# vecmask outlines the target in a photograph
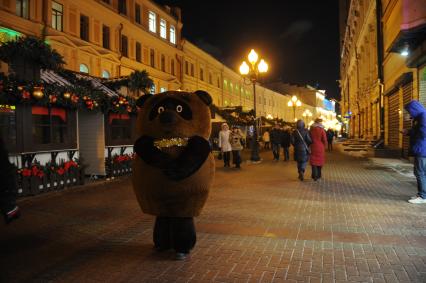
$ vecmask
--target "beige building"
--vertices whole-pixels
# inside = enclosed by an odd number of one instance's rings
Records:
[[[411,127],[410,121],[403,116],[403,106],[411,100],[416,99],[425,105],[426,101],[426,50],[425,46],[426,32],[426,0],[351,0],[347,11],[342,10],[340,14],[348,14],[346,20],[340,23],[345,25],[344,31],[341,35],[342,43],[341,52],[340,81],[342,101],[342,113],[346,120],[349,133],[351,137],[369,140],[383,139],[385,146],[395,152],[406,156],[408,147],[408,138],[400,133],[402,129]]]
[[[0,0],[0,40],[5,41],[21,35],[42,37],[64,57],[67,69],[88,74],[96,77],[111,78],[127,75],[136,70],[147,70],[154,82],[153,93],[169,90],[206,90],[212,95],[214,103],[220,107],[242,106],[246,110],[254,109],[253,84],[246,84],[239,73],[226,66],[190,42],[181,38],[182,21],[180,9],[164,6],[160,6],[149,0],[105,0],[101,1],[91,0]],[[257,115],[293,121],[292,110],[287,105],[290,96],[266,88],[256,84],[256,105]],[[7,67],[2,65],[3,70]]]

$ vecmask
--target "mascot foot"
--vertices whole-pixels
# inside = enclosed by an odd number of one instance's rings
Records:
[[[185,260],[187,258],[188,254],[189,253],[183,253],[177,252],[175,255],[175,260]]]
[[[154,250],[158,252],[163,252],[168,250],[171,248],[167,248],[158,246],[154,246]]]

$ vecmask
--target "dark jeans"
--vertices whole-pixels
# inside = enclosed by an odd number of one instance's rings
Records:
[[[297,161],[298,174],[299,173],[304,173],[306,168],[307,162],[308,161]]]
[[[166,250],[172,248],[177,252],[184,253],[188,253],[195,246],[196,240],[196,233],[193,218],[191,217],[157,217],[155,223],[153,237],[156,248],[162,250]]]
[[[264,145],[264,149],[270,149],[270,142],[265,142]]]
[[[280,150],[280,144],[274,143],[272,143],[272,150],[274,158],[274,160],[279,160]]]
[[[286,161],[290,160],[289,155],[289,147],[283,146],[283,148],[284,160]]]
[[[233,160],[233,164],[235,164],[237,168],[239,168],[241,163],[241,159],[240,150],[233,150],[232,152],[233,158],[232,156]]]
[[[230,165],[230,158],[231,152],[229,151],[227,152],[223,152],[223,156],[224,164],[225,167],[229,167]]]
[[[316,166],[312,165],[312,179],[320,179],[321,177],[321,172],[322,166]]]
[[[415,157],[414,162],[414,174],[417,180],[418,196],[419,196],[424,199],[426,199],[426,157]]]
[[[333,141],[331,140],[332,141],[328,140],[328,151],[332,151],[333,149]]]

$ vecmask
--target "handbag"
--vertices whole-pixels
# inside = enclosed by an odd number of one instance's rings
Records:
[[[298,133],[303,143],[305,148],[309,155],[311,154],[311,150],[310,149],[307,145],[304,139],[298,129],[295,130],[298,132]]]

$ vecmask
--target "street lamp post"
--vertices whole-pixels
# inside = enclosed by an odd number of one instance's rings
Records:
[[[307,118],[312,117],[312,113],[309,109],[305,109],[305,110],[302,115],[304,118],[304,119]],[[306,120],[305,122],[306,126],[308,124],[308,120]]]
[[[262,58],[259,62],[258,54],[252,49],[248,55],[248,59],[249,65],[244,60],[239,69],[240,73],[244,77],[244,82],[248,81],[248,84],[253,84],[253,92],[254,108],[253,106],[254,115],[253,136],[251,144],[251,161],[255,162],[260,161],[259,151],[258,136],[257,122],[256,101],[256,83],[259,78],[259,75],[268,71],[268,65]]]
[[[292,96],[291,100],[288,101],[288,106],[293,108],[294,120],[295,121],[297,121],[296,116],[296,108],[301,106],[302,105],[301,101],[297,98],[297,96],[293,95],[295,96]]]

